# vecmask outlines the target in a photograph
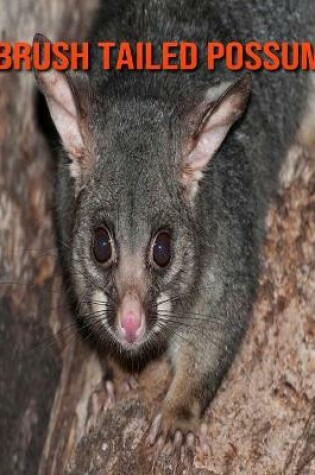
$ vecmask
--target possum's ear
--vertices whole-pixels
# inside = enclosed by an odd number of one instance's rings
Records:
[[[233,123],[239,119],[245,110],[250,92],[251,86],[251,76],[247,73],[245,76],[232,85],[226,87],[224,93],[221,88],[214,88],[209,90],[201,104],[193,114],[198,117],[194,121],[198,123],[190,144],[189,151],[186,153],[182,162],[181,173],[181,181],[188,193],[189,198],[193,200],[198,188],[198,183],[209,162],[220,147]]]
[[[62,72],[52,68],[45,71],[36,70],[35,75],[39,88],[44,95],[53,121],[60,137],[64,148],[67,153],[70,160],[70,173],[76,182],[76,188],[83,186],[86,173],[93,165],[92,157],[87,152],[88,148],[86,143],[88,139],[87,134],[88,94],[88,78],[86,73],[82,71],[70,71]],[[51,42],[43,35],[37,33],[34,37],[33,44],[38,42],[40,55],[44,54],[44,44]]]

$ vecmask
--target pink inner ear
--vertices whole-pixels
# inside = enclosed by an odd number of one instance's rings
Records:
[[[232,124],[225,123],[221,121],[223,117],[220,117],[220,121],[206,124],[205,129],[201,133],[193,151],[189,155],[186,162],[185,167],[188,166],[191,171],[197,171],[201,172],[203,171],[222,143],[229,129]]]
[[[204,170],[223,142],[230,128],[233,124],[242,114],[245,108],[247,98],[249,94],[249,79],[245,77],[227,89],[227,92],[221,96],[213,110],[203,125],[200,131],[193,149],[186,158],[183,165],[183,180],[187,182],[193,180],[195,181],[200,179]],[[210,93],[207,94],[211,97]]]
[[[74,101],[70,87],[64,73],[59,72],[53,69],[51,70],[42,72],[42,79],[46,84],[48,95],[57,103],[59,107],[63,108],[66,113],[76,118],[76,109]]]
[[[82,136],[80,130],[78,113],[72,92],[65,73],[62,73],[52,69],[44,72],[38,72],[39,80],[46,97],[51,116],[55,124],[57,130],[62,140],[64,146],[70,156],[77,157],[81,155],[83,146]]]

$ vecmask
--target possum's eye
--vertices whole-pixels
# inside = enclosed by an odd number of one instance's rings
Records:
[[[93,250],[95,258],[98,262],[102,264],[107,263],[111,259],[112,255],[112,242],[108,232],[105,228],[101,228],[101,227],[96,229],[94,233]]]
[[[171,259],[171,239],[170,234],[166,231],[161,231],[156,237],[153,245],[152,252],[152,258],[154,262],[158,267],[162,268],[166,267],[169,263]]]

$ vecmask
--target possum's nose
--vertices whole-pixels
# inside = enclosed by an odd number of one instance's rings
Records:
[[[139,298],[136,293],[132,292],[127,292],[123,298],[120,305],[118,312],[118,330],[121,337],[129,343],[134,343],[138,341],[143,335],[145,331],[145,315],[144,310]]]

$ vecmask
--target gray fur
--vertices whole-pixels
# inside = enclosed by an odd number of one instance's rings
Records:
[[[153,275],[148,314],[154,329],[154,308],[157,288],[169,295],[172,302],[172,315],[160,325],[158,336],[151,332],[146,343],[133,351],[123,348],[96,325],[88,326],[100,346],[123,356],[124,360],[140,361],[143,355],[153,356],[162,348],[168,348],[175,371],[184,353],[189,355],[192,367],[190,396],[192,404],[197,397],[201,411],[208,405],[233,357],[246,327],[255,296],[259,271],[258,257],[267,205],[277,188],[277,177],[284,154],[293,139],[306,106],[308,74],[281,71],[270,73],[262,71],[253,74],[252,94],[247,111],[230,132],[208,167],[193,206],[186,202],[178,177],[178,170],[183,158],[184,143],[190,133],[189,111],[197,109],[201,99],[210,88],[226,81],[234,81],[245,73],[236,74],[226,71],[222,62],[214,73],[201,66],[194,72],[103,72],[100,66],[100,53],[94,48],[89,80],[88,123],[96,164],[89,173],[76,201],[73,180],[69,174],[66,154],[60,154],[56,200],[61,252],[78,300],[86,314],[91,313],[90,298],[96,287],[105,288],[115,300],[115,272],[98,269],[91,256],[92,230],[101,222],[110,223],[118,243],[132,254],[138,252],[144,253],[153,232],[161,227],[167,227],[172,231],[174,261],[166,272]],[[184,40],[197,42],[201,53],[208,41],[289,41],[309,41],[314,37],[309,18],[314,18],[315,3],[307,0],[285,2],[253,0],[203,1],[183,0],[111,1],[107,0],[96,17],[89,41],[151,41]],[[87,325],[90,318],[82,313],[80,324]]]

